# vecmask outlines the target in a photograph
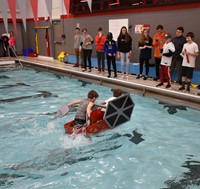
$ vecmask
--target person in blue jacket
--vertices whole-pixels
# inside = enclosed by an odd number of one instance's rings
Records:
[[[106,42],[104,44],[104,51],[106,55],[108,70],[108,78],[111,77],[111,64],[112,62],[112,66],[114,71],[114,77],[117,77],[116,61],[117,46],[115,41],[113,40],[113,36],[111,32],[110,31],[107,35]]]

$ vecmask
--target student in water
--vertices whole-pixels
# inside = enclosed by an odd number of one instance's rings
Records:
[[[92,90],[88,92],[87,98],[78,100],[75,100],[71,102],[67,105],[69,107],[76,104],[80,104],[79,105],[77,109],[77,113],[76,111],[74,122],[75,120],[75,127],[80,128],[84,126],[86,126],[90,125],[90,115],[95,102],[99,96],[99,94],[94,90]]]
[[[113,96],[109,98],[103,102],[101,102],[101,104],[107,106],[108,102],[115,99],[120,96],[122,95],[122,90],[120,89],[114,89],[113,92]]]

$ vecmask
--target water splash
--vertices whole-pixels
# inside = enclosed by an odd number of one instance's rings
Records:
[[[80,147],[88,145],[92,143],[92,138],[83,134],[77,134],[79,135],[73,134],[71,135],[66,135],[60,138],[61,146],[62,147],[66,149]]]

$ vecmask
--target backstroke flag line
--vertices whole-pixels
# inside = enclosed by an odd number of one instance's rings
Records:
[[[18,4],[20,12],[21,17],[23,22],[23,25],[26,33],[26,9],[27,1],[25,0],[18,0]]]
[[[1,12],[3,19],[5,30],[7,33],[8,31],[8,20],[7,9],[8,7],[7,0],[0,0],[0,7],[4,7],[5,8],[1,8]]]
[[[92,0],[86,0],[88,4],[90,11],[91,13],[92,11]]]
[[[37,28],[38,25],[38,19],[37,21],[38,17],[38,0],[30,0],[31,5],[34,17],[36,25]]]
[[[8,0],[8,1],[10,12],[12,19],[15,31],[17,31],[16,18],[16,0]]]
[[[51,24],[52,22],[52,0],[45,0],[47,9],[49,14],[50,22]]]
[[[70,0],[64,0],[64,2],[67,14],[69,17],[70,4]]]

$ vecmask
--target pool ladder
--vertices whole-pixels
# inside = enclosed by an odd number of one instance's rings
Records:
[[[11,49],[17,60],[22,68],[23,68],[23,66],[16,53],[13,47],[9,45],[8,48],[8,54],[10,58],[10,53],[9,49]]]

